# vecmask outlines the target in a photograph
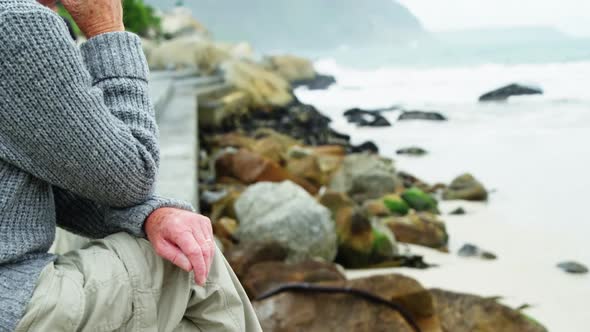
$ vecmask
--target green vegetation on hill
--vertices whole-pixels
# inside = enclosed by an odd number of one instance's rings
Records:
[[[145,37],[152,29],[158,33],[160,28],[160,18],[155,15],[153,7],[145,4],[143,0],[123,0],[124,18],[124,22],[127,30],[138,34]]]

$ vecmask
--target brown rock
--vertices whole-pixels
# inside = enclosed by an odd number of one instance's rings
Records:
[[[246,184],[251,184],[259,182],[280,182],[289,180],[299,185],[310,193],[315,194],[320,189],[305,180],[292,175],[278,164],[255,153],[241,148],[237,153],[227,153],[221,156],[216,162],[216,173],[218,177],[233,177]]]
[[[249,96],[244,92],[231,87],[220,89],[216,89],[199,95],[198,106],[199,109],[198,116],[199,127],[204,129],[208,128],[213,129],[222,127],[232,123],[236,119],[249,113],[249,106],[251,103]]]
[[[509,308],[500,304],[493,299],[488,299],[476,296],[449,292],[443,290],[435,289],[430,291],[435,299],[438,316],[444,332],[494,332],[498,331],[507,332],[544,332],[548,331],[544,327],[530,319],[520,312]]]
[[[217,221],[223,217],[227,217],[233,219],[237,219],[234,207],[235,203],[240,196],[241,192],[237,190],[230,190],[224,198],[218,201],[213,204],[211,212],[210,217],[213,222]]]
[[[277,55],[268,57],[264,60],[265,64],[268,68],[277,72],[284,78],[289,81],[310,80],[316,77],[316,73],[311,61],[307,59],[291,55]]]
[[[271,128],[258,128],[254,133],[254,138],[259,139],[268,138],[279,143],[281,146],[283,151],[286,152],[293,146],[299,146],[303,144],[301,141],[297,140],[290,136],[283,134],[279,133]]]
[[[484,186],[470,174],[463,174],[452,181],[448,188],[445,189],[443,193],[443,199],[448,200],[456,200],[479,201],[485,201],[488,197],[488,193]]]
[[[320,198],[319,202],[330,210],[333,218],[335,220],[337,233],[340,243],[345,242],[351,237],[353,232],[360,232],[365,230],[365,233],[370,233],[370,223],[360,223],[353,228],[352,223],[352,217],[356,209],[356,203],[351,200],[345,193],[331,192],[327,192]],[[371,240],[370,235],[367,240]]]
[[[274,332],[301,331],[309,332],[340,331],[371,332],[389,331],[410,332],[414,331],[406,320],[396,311],[383,305],[373,303],[361,298],[346,294],[331,294],[286,292],[262,301],[254,303],[256,311],[264,331]],[[387,275],[355,280],[318,283],[319,286],[338,287],[344,288],[348,287],[366,291],[402,306],[411,314],[424,332],[442,332],[439,326],[432,296],[415,280],[399,275]]]
[[[388,207],[385,205],[383,199],[378,199],[376,200],[370,200],[366,201],[363,205],[363,207],[367,213],[370,217],[384,217],[391,216],[392,214]]]
[[[294,99],[289,82],[278,74],[268,70],[256,63],[244,60],[233,60],[227,61],[222,65],[226,82],[247,93],[255,106],[285,106],[292,102]]]
[[[293,175],[304,179],[312,183],[317,186],[320,186],[326,183],[325,182],[324,177],[320,168],[317,157],[313,155],[309,155],[299,158],[290,158],[287,163],[287,170]]]
[[[414,187],[416,187],[420,189],[425,192],[430,193],[434,192],[437,188],[430,186],[430,185],[411,174],[404,172],[398,172],[398,177],[402,180],[404,188],[408,189]]]
[[[349,268],[361,268],[376,264],[393,257],[397,251],[397,248],[393,234],[387,227],[381,226],[377,223],[372,223],[366,212],[359,208],[345,193],[327,192],[320,199],[320,203],[328,208],[331,212],[336,225],[336,232],[338,236],[338,254],[335,261]]]
[[[397,178],[392,160],[369,154],[350,154],[345,157],[340,168],[336,172],[332,178],[329,186],[330,190],[338,192],[346,192],[354,201],[361,202],[370,199],[375,199],[394,191],[399,182]]]
[[[264,293],[277,288],[282,285],[292,283],[312,283],[324,281],[332,281],[345,280],[345,277],[335,264],[331,263],[316,261],[308,261],[296,264],[289,264],[282,262],[267,262],[261,263],[251,266],[242,281],[244,287],[250,298],[256,298]]]
[[[252,242],[247,243],[242,243],[225,252],[224,255],[235,273],[240,280],[243,280],[250,267],[259,263],[275,261],[284,261],[287,257],[287,250],[277,243],[265,243],[267,244]]]
[[[334,174],[340,167],[344,159],[345,149],[340,146],[326,146],[312,147],[292,146],[287,153],[288,159],[287,166],[292,174],[308,179],[311,182],[322,186],[328,184]]]
[[[327,145],[325,146],[320,146],[312,148],[313,153],[318,159],[318,163],[323,174],[324,174],[325,182],[324,184],[328,184],[334,174],[341,166],[344,160],[346,154],[345,147],[338,145]]]
[[[445,224],[441,221],[433,214],[426,212],[414,213],[413,212],[403,217],[388,217],[382,221],[392,230],[395,235],[396,239],[400,242],[415,244],[447,251],[448,239]]]
[[[270,137],[266,137],[255,141],[253,145],[250,150],[269,160],[270,160],[278,164],[281,164],[284,158],[284,155],[286,152],[280,142]]]
[[[323,145],[325,146],[321,146],[313,147],[312,149],[315,155],[326,156],[328,155],[344,157],[346,155],[346,151],[344,147],[345,146],[337,145]]]
[[[215,236],[219,238],[223,241],[224,240],[231,242],[236,242],[234,235],[238,227],[238,223],[235,219],[224,217],[213,223],[213,229]]]
[[[255,145],[256,141],[254,139],[236,132],[233,132],[225,134],[216,136],[213,140],[213,144],[220,148],[225,148],[230,147],[239,148],[237,149],[243,148],[251,150],[254,145]]]

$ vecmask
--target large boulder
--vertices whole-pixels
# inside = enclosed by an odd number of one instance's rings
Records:
[[[216,160],[215,165],[217,179],[222,179],[226,177],[235,179],[244,184],[251,184],[261,182],[280,182],[288,180],[297,184],[309,192],[315,194],[318,190],[318,188],[306,180],[293,175],[276,162],[266,158],[254,152],[245,149],[241,149],[234,153],[229,152],[222,155]]]
[[[354,289],[369,293],[395,303],[402,307],[414,320],[423,332],[441,332],[436,313],[435,303],[431,294],[413,279],[400,275],[387,275],[346,281],[321,282],[313,285],[343,289],[343,294],[325,294],[311,291],[307,292],[285,292],[262,301],[254,302],[256,312],[264,331],[284,332],[291,331],[321,332],[328,331],[349,331],[362,332],[385,331],[414,332],[415,331],[407,320],[397,311],[387,306],[373,302],[367,299],[345,293],[347,289]]]
[[[290,82],[308,80],[315,78],[316,74],[314,67],[311,61],[307,59],[291,55],[278,55],[274,56],[270,56],[264,59],[264,63],[268,69],[273,70],[280,74],[284,78]]]
[[[479,201],[485,201],[488,197],[488,193],[484,186],[470,174],[463,174],[452,181],[452,183],[444,190],[443,195],[443,199],[448,200],[456,200]]]
[[[245,92],[229,86],[222,89],[216,89],[200,94],[198,100],[198,120],[199,126],[202,130],[225,128],[233,126],[240,119],[250,114],[250,110],[251,100],[249,95]]]
[[[411,212],[407,216],[399,217],[390,217],[383,219],[383,223],[391,229],[395,235],[397,241],[405,243],[420,245],[446,251],[448,244],[448,236],[444,222],[437,219],[436,215],[426,212],[415,213]]]
[[[317,186],[322,186],[325,182],[325,177],[320,167],[318,157],[312,154],[308,154],[310,155],[294,157],[288,159],[286,169],[292,174],[296,176],[304,179]]]
[[[241,196],[235,204],[235,209],[240,225],[237,235],[241,241],[276,242],[288,249],[289,253],[288,261],[299,262],[315,258],[321,258],[331,262],[335,257],[337,249],[337,238],[334,223],[331,218],[330,211],[321,205],[304,190],[290,181],[279,183],[259,183],[249,187]]]
[[[249,94],[254,106],[285,106],[294,101],[294,97],[291,92],[291,87],[288,81],[278,74],[272,71],[267,70],[263,66],[247,60],[231,60],[224,63],[222,67],[226,82]]]
[[[430,291],[436,302],[436,311],[443,330],[443,331],[464,332],[494,332],[498,331],[507,332],[546,332],[547,330],[541,325],[518,311],[500,304],[494,299],[465,294],[462,294],[436,289]]]
[[[532,95],[543,94],[543,90],[537,87],[518,84],[514,83],[500,88],[492,91],[480,96],[479,100],[480,102],[501,101],[506,101],[509,97],[513,96],[526,95]]]
[[[254,299],[285,284],[300,283],[309,283],[327,281],[337,281],[346,279],[343,273],[336,264],[330,262],[314,261],[308,261],[292,264],[276,261],[269,261],[251,266],[247,274],[240,280],[250,298]]]
[[[265,146],[275,151],[274,159],[278,162],[283,163],[287,158],[286,156],[289,150],[293,147],[302,145],[301,141],[295,139],[291,136],[279,133],[270,128],[258,128],[252,135],[257,139],[257,143],[254,146],[252,150],[265,156],[270,152],[265,149]]]
[[[269,262],[282,262],[288,257],[288,250],[278,243],[274,242],[265,242],[245,241],[237,245],[224,252],[224,255],[237,277],[242,281],[252,266],[262,263]]]
[[[381,197],[389,193],[395,192],[396,187],[400,184],[396,176],[393,161],[381,157],[376,155],[364,154],[351,154],[346,157],[340,169],[335,174],[329,186],[332,191],[348,193],[347,194],[355,200],[360,202],[369,199],[373,199]]]
[[[410,322],[416,323],[420,331],[427,332],[547,332],[545,328],[523,313],[500,304],[496,300],[472,295],[455,293],[437,289],[427,290],[415,280],[398,274],[393,274],[353,280],[313,283],[304,290],[291,289],[254,303],[254,307],[264,331],[284,332],[291,331],[357,331],[361,332],[378,331],[416,331]],[[409,318],[405,319],[398,311],[360,296],[353,295],[351,290],[360,291],[363,295],[370,294],[391,302],[402,308]],[[328,294],[314,291],[313,287],[321,287],[342,290],[340,294]]]
[[[183,69],[188,68],[197,70],[204,75],[208,75],[216,71],[222,63],[230,58],[230,54],[217,46],[214,42],[199,36],[186,36],[163,42],[152,49],[149,54],[148,61],[150,68],[155,70],[174,69]]]
[[[290,173],[298,177],[305,179],[317,186],[322,186],[327,185],[334,173],[340,166],[344,158],[345,151],[342,146],[321,146],[317,147],[301,146],[293,146],[287,151],[286,168]]]

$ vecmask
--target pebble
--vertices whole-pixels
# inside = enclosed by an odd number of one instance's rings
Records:
[[[465,215],[466,213],[465,209],[461,207],[458,208],[449,213],[451,215]]]
[[[477,257],[488,260],[493,260],[497,259],[497,256],[491,252],[480,249],[478,246],[471,244],[466,244],[458,251],[458,255],[462,257]]]
[[[557,267],[563,270],[568,273],[575,274],[584,274],[588,273],[588,268],[584,265],[580,263],[572,261],[566,261],[568,262],[563,262],[558,264]]]

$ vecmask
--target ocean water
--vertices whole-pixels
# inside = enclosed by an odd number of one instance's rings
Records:
[[[531,63],[482,63],[451,65],[411,65],[394,63],[378,68],[355,69],[332,59],[323,59],[316,62],[318,70],[336,75],[338,84],[325,91],[310,91],[301,88],[296,92],[301,101],[313,104],[331,117],[335,128],[350,134],[356,143],[371,140],[377,143],[383,155],[394,159],[398,169],[407,171],[431,183],[441,182],[448,183],[456,176],[464,172],[472,173],[493,191],[488,203],[470,204],[456,202],[442,204],[442,219],[446,221],[450,237],[450,255],[443,255],[418,247],[411,249],[441,267],[422,271],[409,269],[385,270],[378,273],[400,272],[415,278],[428,287],[436,287],[486,296],[502,295],[504,304],[514,307],[530,302],[534,307],[526,311],[552,331],[587,331],[587,299],[590,294],[588,276],[575,276],[564,273],[555,267],[558,262],[574,260],[590,266],[588,239],[590,232],[590,218],[587,211],[590,179],[590,61]],[[412,121],[396,122],[399,112],[384,113],[393,124],[391,128],[361,128],[348,124],[342,114],[344,110],[354,107],[379,108],[400,105],[409,109],[432,110],[444,113],[450,120],[445,122]],[[546,93],[541,96],[515,97],[504,103],[479,104],[477,100],[481,94],[510,82],[526,82],[541,86]],[[497,254],[499,259],[493,263],[459,258],[455,253],[464,243],[474,243]],[[430,152],[424,157],[396,156],[395,150],[408,146],[421,146]],[[464,206],[469,213],[465,216],[456,217],[445,215],[457,206]],[[356,277],[374,274],[375,270],[357,273]]]
[[[590,230],[590,218],[586,210],[590,185],[590,60],[570,62],[505,64],[500,63],[434,66],[395,64],[367,69],[355,69],[331,59],[323,59],[316,62],[317,70],[335,75],[339,83],[326,91],[309,91],[301,88],[296,93],[302,101],[313,104],[331,117],[335,128],[351,134],[355,142],[371,140],[377,143],[383,155],[394,158],[398,169],[405,170],[432,183],[439,182],[449,183],[454,177],[464,172],[472,173],[493,191],[488,206],[502,222],[524,229],[535,228],[555,233],[555,245],[559,245],[559,233],[577,239],[580,253],[588,252],[585,243]],[[345,122],[342,112],[352,107],[379,108],[399,105],[409,109],[442,111],[450,120],[442,123],[422,121],[396,122],[398,112],[384,113],[393,124],[391,128],[358,128]],[[543,96],[513,97],[506,103],[481,104],[476,101],[481,94],[512,82],[521,82],[539,85],[546,91]],[[430,152],[425,157],[404,157],[395,155],[395,150],[410,146],[421,146]],[[583,253],[582,258],[590,259],[589,255]]]

